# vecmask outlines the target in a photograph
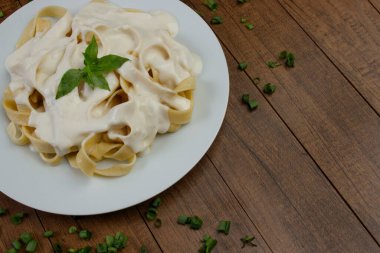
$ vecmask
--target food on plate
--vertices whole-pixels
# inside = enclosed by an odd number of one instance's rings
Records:
[[[157,134],[173,132],[191,120],[193,105],[193,94],[197,77],[202,71],[202,60],[175,39],[179,29],[177,20],[171,15],[162,11],[145,12],[133,9],[125,9],[108,2],[96,0],[91,2],[73,16],[63,7],[49,6],[39,11],[26,27],[16,46],[16,50],[6,59],[6,67],[10,75],[11,82],[3,95],[3,106],[10,121],[7,131],[12,141],[19,145],[30,145],[31,149],[39,154],[43,161],[51,165],[59,164],[65,156],[73,168],[77,168],[87,175],[120,176],[127,174],[133,166],[137,156],[148,152]],[[98,163],[105,159],[112,159],[119,162],[107,168],[100,168]]]

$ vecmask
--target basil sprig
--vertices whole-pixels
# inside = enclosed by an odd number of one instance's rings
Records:
[[[56,99],[58,99],[70,93],[74,89],[79,86],[82,81],[84,81],[93,89],[97,87],[101,89],[110,90],[108,83],[104,76],[106,74],[121,67],[129,59],[119,56],[110,54],[99,58],[97,57],[98,53],[98,46],[95,37],[93,36],[91,41],[83,54],[85,67],[82,69],[71,69],[65,72],[65,74],[63,75],[57,90]]]

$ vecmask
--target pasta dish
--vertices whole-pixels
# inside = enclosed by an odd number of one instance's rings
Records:
[[[3,95],[3,106],[10,121],[7,131],[10,138],[16,145],[29,145],[32,150],[38,153],[42,160],[51,165],[57,165],[66,157],[71,167],[79,169],[88,176],[122,176],[130,171],[139,155],[145,154],[150,148],[157,134],[173,132],[191,120],[193,105],[193,94],[197,76],[201,73],[202,65],[200,58],[175,39],[179,28],[177,21],[172,15],[162,11],[143,12],[139,10],[122,8],[103,0],[94,0],[73,16],[65,8],[57,6],[49,6],[40,10],[34,18],[30,21],[16,45],[16,50],[6,59],[6,67],[11,80]],[[101,168],[99,162],[106,159],[119,161],[108,168]]]

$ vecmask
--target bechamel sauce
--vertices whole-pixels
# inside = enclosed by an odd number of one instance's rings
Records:
[[[48,32],[39,34],[10,55],[7,59],[6,66],[11,78],[10,86],[17,104],[27,105],[32,110],[28,125],[36,128],[35,134],[44,141],[50,143],[59,155],[67,154],[70,147],[80,145],[89,134],[108,131],[108,136],[112,139],[119,138],[136,152],[146,151],[153,141],[157,133],[164,133],[169,129],[168,107],[159,101],[163,101],[176,109],[185,110],[190,106],[189,101],[174,95],[171,89],[186,77],[199,75],[203,66],[199,57],[192,53],[184,46],[173,39],[178,32],[178,23],[174,17],[165,12],[159,11],[144,13],[127,12],[118,6],[104,2],[91,2],[73,17],[68,13],[52,26]],[[82,54],[87,46],[85,42],[77,43],[77,36],[81,34],[84,42],[84,35],[89,32],[94,32],[100,40],[98,58],[111,53],[131,59],[116,71],[126,80],[133,84],[133,88],[128,94],[129,100],[112,108],[107,112],[98,111],[97,105],[108,97],[115,90],[118,83],[117,77],[113,72],[105,76],[112,92],[96,88],[93,90],[86,84],[80,96],[77,88],[67,95],[56,101],[55,97],[59,83],[63,75],[70,68],[84,68],[84,59]],[[38,112],[32,108],[28,99],[34,88],[43,95],[45,112]],[[159,71],[161,81],[166,87],[154,83],[150,78],[145,66],[152,66]],[[129,136],[121,135],[114,129],[127,124],[131,129]],[[72,35],[68,38],[66,34],[72,29]]]

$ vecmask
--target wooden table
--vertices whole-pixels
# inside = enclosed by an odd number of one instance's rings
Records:
[[[186,4],[201,14],[208,23],[213,15],[222,16],[223,24],[211,26],[222,44],[228,62],[230,75],[230,94],[228,108],[224,123],[212,147],[192,171],[175,185],[160,195],[163,201],[158,213],[163,223],[161,229],[145,219],[148,202],[121,211],[102,215],[82,217],[61,216],[30,209],[0,194],[0,207],[8,208],[10,213],[0,218],[0,252],[9,248],[11,241],[24,231],[32,231],[39,243],[38,252],[52,252],[52,245],[59,242],[64,248],[98,244],[107,235],[123,230],[129,238],[128,247],[122,252],[139,252],[142,244],[146,245],[150,252],[197,252],[201,245],[200,240],[206,232],[218,240],[214,252],[380,252],[380,13],[380,0],[307,0],[249,0],[244,4],[239,4],[234,0],[219,0],[219,7],[214,15],[198,0],[185,0]],[[281,50],[295,52],[295,68],[268,68],[265,62],[276,59]],[[179,214],[197,215],[203,218],[204,224],[200,230],[192,230],[175,222]],[[1,0],[0,6],[6,17],[29,1]],[[68,233],[68,228],[73,225],[93,231],[93,237],[89,242]],[[260,103],[258,109],[250,113],[241,101],[242,93],[248,93]],[[232,220],[230,235],[218,234],[215,230],[219,220]],[[10,214],[21,211],[29,215],[21,225],[12,225],[9,220]],[[241,248],[240,238],[246,235],[254,235],[257,246]],[[263,85],[269,81],[277,86],[276,92],[269,96],[262,92]],[[253,30],[249,30],[239,21],[243,16],[255,25]],[[49,240],[41,236],[44,230],[55,230],[55,236]],[[249,62],[246,71],[238,70],[237,65],[243,61]],[[253,82],[257,76],[262,80],[258,85]]]

